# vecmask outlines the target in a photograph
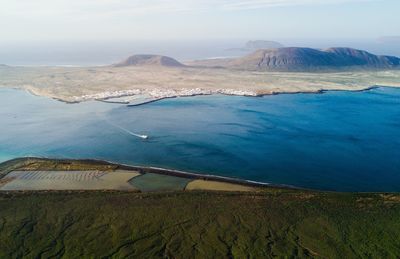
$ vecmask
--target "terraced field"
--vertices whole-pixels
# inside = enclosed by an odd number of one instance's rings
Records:
[[[101,177],[105,175],[107,172],[93,171],[13,171],[4,178],[15,177],[16,179],[23,180],[37,181],[42,180],[52,180],[75,181],[99,181]]]
[[[12,171],[3,178],[3,180],[8,182],[0,187],[0,190],[97,190],[111,189],[118,190],[136,190],[133,186],[128,183],[129,180],[141,174],[133,171],[116,172],[96,171]]]

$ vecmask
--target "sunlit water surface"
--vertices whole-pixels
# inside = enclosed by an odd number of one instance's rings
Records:
[[[257,181],[298,186],[316,189],[346,191],[400,191],[400,89],[390,88],[376,88],[365,92],[334,91],[321,94],[288,94],[260,97],[204,96],[169,99],[135,107],[93,101],[77,104],[68,104],[42,97],[33,96],[23,91],[7,89],[0,89],[0,161],[22,156],[40,156],[60,158],[95,158],[136,165],[147,165],[241,178]],[[144,140],[129,133],[149,135],[150,139]]]

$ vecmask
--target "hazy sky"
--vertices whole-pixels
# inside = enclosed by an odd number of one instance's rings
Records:
[[[400,35],[400,0],[394,0],[139,0],[0,0],[0,38],[2,42],[77,40],[91,40],[180,39],[221,39],[225,38],[248,39],[310,38],[373,38],[389,35]]]

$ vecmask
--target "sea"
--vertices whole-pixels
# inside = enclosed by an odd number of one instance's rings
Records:
[[[268,183],[288,185],[317,190],[371,192],[375,191],[390,192],[400,191],[400,89],[385,87],[378,87],[358,92],[342,91],[332,91],[316,94],[284,94],[259,97],[230,96],[218,95],[172,98],[133,107],[96,101],[70,104],[44,97],[34,96],[22,90],[10,89],[0,89],[0,161],[25,156],[33,156],[57,158],[94,158],[132,165],[153,166],[206,174],[211,174]],[[138,135],[147,135],[148,139],[139,138]]]

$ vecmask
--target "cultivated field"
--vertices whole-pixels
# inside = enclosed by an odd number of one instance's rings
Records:
[[[0,190],[4,191],[9,190],[110,190],[134,190],[136,189],[127,182],[140,174],[136,172],[123,171],[125,172],[118,171],[114,172],[96,171],[12,171],[3,178],[4,181],[10,180],[7,183],[0,187]]]
[[[248,185],[227,183],[220,181],[208,181],[200,180],[195,177],[182,173],[178,175],[172,172],[153,170],[140,167],[134,170],[114,164],[98,161],[59,160],[28,158],[22,158],[0,164],[0,191],[51,190],[108,190],[152,192],[195,190],[236,191],[258,191],[258,188],[246,186]]]
[[[186,185],[191,181],[191,179],[166,175],[163,175],[151,173],[147,173],[132,179],[129,182],[132,186],[145,192],[154,191],[173,191],[184,190]]]

